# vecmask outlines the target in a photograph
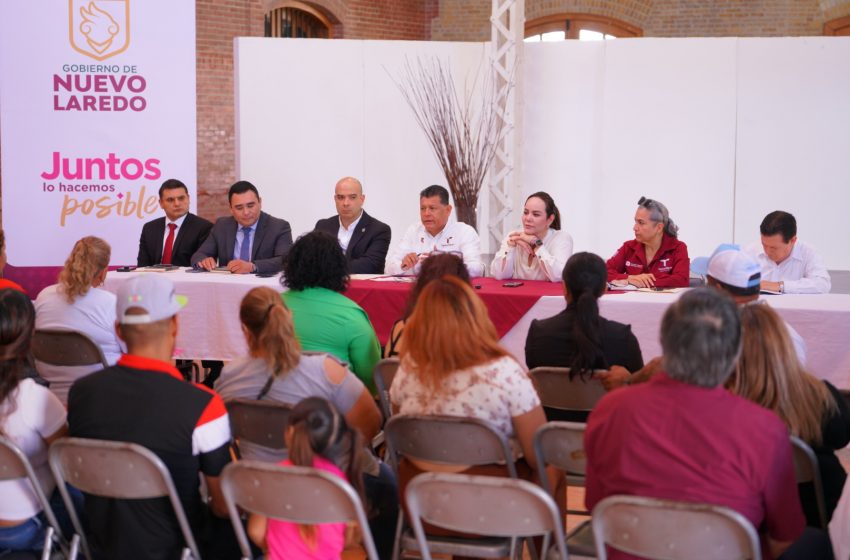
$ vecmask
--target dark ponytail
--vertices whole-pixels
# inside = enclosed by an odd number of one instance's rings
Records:
[[[27,367],[31,365],[30,347],[34,328],[35,313],[31,300],[23,293],[15,289],[7,288],[0,290],[0,404],[6,401],[16,388],[23,377]],[[7,408],[7,413],[11,413],[14,409],[14,404],[12,408]]]
[[[574,314],[571,336],[575,344],[571,366],[570,377],[578,375],[583,378],[592,372],[602,354],[602,341],[598,299],[605,291],[607,280],[607,271],[605,263],[599,256],[586,252],[580,252],[572,255],[566,264],[563,273],[563,280],[572,298],[572,302],[569,306]]]

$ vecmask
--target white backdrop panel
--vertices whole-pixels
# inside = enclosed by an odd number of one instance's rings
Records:
[[[562,215],[562,228],[571,234],[577,251],[599,246],[597,216],[605,199],[598,190],[600,136],[604,43],[568,41],[559,43],[525,43],[523,70],[525,101],[523,108],[522,201],[531,193],[542,190],[554,197]],[[518,228],[522,212],[514,212],[513,221]]]
[[[606,42],[602,117],[599,190],[605,201],[596,217],[599,230],[599,251],[607,258],[626,240],[632,238],[633,217],[639,197],[643,195],[663,202],[680,228],[680,238],[687,243],[691,257],[709,254],[718,243],[730,240],[732,232],[735,129],[735,39],[690,39],[684,40],[643,39]]]
[[[744,244],[759,241],[759,223],[768,212],[778,209],[790,211],[797,218],[799,237],[819,249],[829,269],[850,269],[850,254],[847,250],[850,228],[847,212],[850,207],[850,180],[848,176],[848,148],[850,144],[850,38],[840,37],[818,38],[739,39],[739,100],[737,198],[735,221],[736,240]]]
[[[236,40],[237,79],[238,175],[255,183],[263,196],[265,210],[290,221],[295,236],[312,229],[317,219],[334,215],[333,188],[338,179],[349,174],[363,181],[367,212],[392,226],[394,246],[410,223],[418,219],[418,192],[430,184],[447,184],[430,147],[393,80],[401,77],[406,57],[413,62],[419,55],[425,62],[434,56],[451,62],[455,79],[462,88],[465,76],[473,77],[479,66],[486,63],[483,43],[463,43],[379,41],[271,40],[242,38]]]

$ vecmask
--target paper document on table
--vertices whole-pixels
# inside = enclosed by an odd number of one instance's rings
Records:
[[[645,293],[677,293],[685,290],[688,288],[667,288],[654,287],[650,288],[638,288],[637,291]]]
[[[609,281],[608,286],[608,290],[613,291],[634,291],[638,289],[636,286],[630,284],[620,285],[615,284]]]
[[[135,269],[138,271],[149,272],[170,272],[175,271],[180,269],[180,267],[173,265],[152,265],[154,266],[143,267]]]
[[[370,278],[370,280],[380,282],[390,282],[413,283],[416,281],[416,277],[412,276],[394,276],[378,276]]]

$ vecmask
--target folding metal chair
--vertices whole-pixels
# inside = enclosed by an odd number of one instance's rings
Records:
[[[282,466],[248,460],[229,464],[224,470],[222,476],[222,491],[244,560],[252,559],[251,550],[237,506],[249,512],[280,520],[303,524],[335,523],[357,521],[360,525],[368,560],[379,560],[369,527],[365,510],[355,490],[345,481],[331,474],[309,467]]]
[[[93,340],[83,333],[71,330],[49,329],[37,329],[34,334],[31,347],[34,358],[47,364],[59,366],[79,366],[101,364],[104,368],[109,367],[102,350]]]
[[[584,379],[577,375],[570,379],[570,368],[554,367],[538,367],[529,371],[544,407],[566,411],[588,414],[596,404],[606,393],[605,389],[600,380],[592,376]]]
[[[252,399],[232,399],[225,402],[230,421],[232,435],[240,451],[246,458],[262,460],[268,462],[279,462],[287,457],[286,443],[284,436],[292,406],[288,404],[272,401],[264,401]]]
[[[77,555],[77,544],[81,544],[86,558],[93,557],[79,518],[75,511],[65,484],[69,483],[83,492],[101,497],[132,500],[167,497],[172,505],[186,545],[182,552],[181,559],[200,559],[199,551],[178,495],[167,467],[153,452],[140,445],[131,443],[77,438],[62,438],[52,444],[49,450],[49,463],[76,531],[71,544],[72,552],[68,560],[74,560]]]
[[[386,422],[392,415],[392,408],[389,394],[389,390],[400,363],[397,357],[381,359],[376,365],[373,372],[373,378],[377,390],[382,412]]]
[[[43,549],[40,555],[41,560],[48,560],[51,556],[54,543],[64,553],[68,552],[67,542],[63,537],[62,531],[49,502],[42,489],[41,484],[28,458],[15,443],[4,437],[0,436],[0,480],[4,481],[24,478],[28,480],[48,522],[43,544]]]
[[[489,558],[508,556],[518,559],[522,557],[521,546],[516,546],[519,539],[544,535],[542,551],[549,551],[550,539],[554,541],[559,560],[567,560],[568,554],[564,539],[562,518],[552,497],[539,487],[527,481],[484,476],[475,476],[445,473],[424,473],[415,477],[406,488],[406,501],[419,549],[424,560],[431,560],[430,546],[432,538],[425,534],[422,521],[450,530],[496,537],[486,551],[478,550],[480,557]]]
[[[399,455],[414,459],[443,464],[483,465],[505,462],[510,478],[517,478],[517,472],[508,440],[490,424],[482,420],[461,417],[429,415],[395,415],[390,418],[384,428],[393,465],[397,467]],[[429,537],[429,543],[432,553],[466,556],[490,555],[505,552],[505,548],[499,543],[495,547],[489,542],[476,539],[462,539],[442,537]],[[393,557],[398,558],[402,551],[415,551],[419,549],[419,545],[411,530],[404,530],[404,516],[400,513]]]
[[[568,485],[584,487],[587,464],[583,441],[586,425],[582,423],[566,422],[548,422],[539,428],[535,434],[533,442],[540,480],[543,486],[551,495],[553,491],[550,487],[545,468],[549,465],[565,471]],[[590,521],[584,521],[567,535],[567,546],[571,553],[583,556],[595,556],[595,546]],[[590,516],[590,512],[581,509],[577,510],[568,509],[566,514],[576,514]]]
[[[817,457],[809,445],[802,440],[794,436],[790,436],[790,440],[793,448],[793,458],[796,475],[797,484],[810,483],[813,485],[817,505],[819,526],[822,529],[827,530],[828,526],[828,520],[826,512],[825,498],[818,461]]]
[[[616,496],[608,496],[597,504],[593,511],[592,524],[599,560],[607,560],[606,545],[614,549],[648,559],[669,560],[706,560],[761,559],[760,541],[757,532],[746,518],[737,512],[725,507],[707,504],[690,503],[635,496]]]

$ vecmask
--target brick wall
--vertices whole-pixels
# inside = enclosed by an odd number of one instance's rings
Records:
[[[795,36],[822,35],[823,24],[827,21],[850,14],[850,2],[843,0],[792,0],[779,2],[774,0],[525,0],[526,21],[549,15],[564,13],[586,13],[611,17],[639,27],[647,37],[726,36]],[[489,16],[492,4],[490,0],[441,0],[438,15],[431,24],[431,36],[433,40],[460,40],[481,41],[490,39]]]
[[[233,38],[241,36],[263,36],[265,11],[262,0],[196,0],[197,60],[198,191],[197,198],[199,214],[210,220],[229,213],[225,192],[235,180],[235,129],[233,69]],[[422,40],[430,37],[430,22],[437,9],[437,0],[315,0],[310,4],[323,13],[332,23],[331,36],[335,38],[360,39],[395,39]]]
[[[761,36],[822,35],[823,22],[850,14],[850,1],[844,0],[593,0],[525,0],[527,20],[563,12],[587,13],[611,17],[642,28],[644,36],[665,37],[700,36]],[[274,5],[274,0],[196,0],[197,58],[197,96],[198,208],[201,215],[212,219],[227,213],[226,190],[235,180],[235,136],[233,77],[233,38],[240,36],[262,36],[265,7]],[[484,41],[490,38],[489,18],[492,0],[311,0],[309,4],[325,14],[332,23],[333,38],[466,41]]]

